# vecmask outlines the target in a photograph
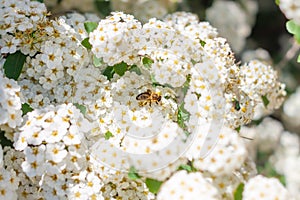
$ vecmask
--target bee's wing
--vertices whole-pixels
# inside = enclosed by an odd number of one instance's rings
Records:
[[[145,92],[143,93],[142,93],[136,96],[136,100],[145,100],[149,98],[151,94],[147,93],[149,92]]]

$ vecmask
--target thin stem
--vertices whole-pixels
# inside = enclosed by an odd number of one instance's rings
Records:
[[[277,68],[278,70],[282,70],[290,60],[294,57],[295,57],[296,53],[299,51],[300,47],[300,46],[297,42],[297,41],[294,40],[293,44],[292,45],[288,51],[286,53],[282,60],[278,63]]]

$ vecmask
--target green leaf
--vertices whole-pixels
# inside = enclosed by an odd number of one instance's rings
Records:
[[[200,40],[200,43],[202,47],[204,47],[206,43],[204,40]]]
[[[138,65],[132,65],[129,69],[130,72],[134,72],[139,75],[141,75],[141,71],[139,67],[136,66]]]
[[[157,194],[157,193],[159,190],[162,184],[162,182],[154,179],[148,178],[147,178],[145,182],[147,187],[148,187],[149,191],[153,193],[153,194]]]
[[[18,51],[13,54],[8,55],[8,56],[4,64],[3,69],[4,67],[6,77],[11,78],[15,80],[17,80],[20,75],[24,64],[26,59],[26,55],[23,54],[19,51]]]
[[[75,107],[80,110],[80,112],[84,115],[86,112],[86,107],[77,103],[74,103]]]
[[[113,76],[115,72],[113,66],[108,66],[104,71],[102,74],[108,78],[109,81]]]
[[[132,166],[131,166],[128,173],[128,177],[133,180],[135,180],[141,178],[141,176],[137,173],[136,169]]]
[[[238,187],[236,189],[234,193],[234,200],[242,200],[242,196],[244,189],[244,184],[242,183],[240,183]]]
[[[93,56],[93,63],[95,67],[100,67],[103,63],[103,62],[102,58],[99,58],[94,55]]]
[[[87,50],[88,48],[88,50],[92,48],[92,46],[89,42],[89,37],[85,38],[81,43]]]
[[[98,24],[99,23],[93,22],[85,22],[84,24],[85,30],[86,30],[88,34],[95,30],[97,28]]]
[[[105,140],[109,140],[112,136],[113,137],[115,136],[109,131],[107,131],[104,136]]]
[[[266,95],[265,95],[261,97],[264,105],[265,107],[266,109],[267,107],[270,102],[267,97]]]
[[[0,130],[0,143],[3,149],[5,147],[3,146],[8,146],[13,147],[13,142],[6,138],[5,136],[5,132]]]
[[[298,63],[300,63],[300,55],[299,53],[297,60]]]
[[[29,112],[33,111],[33,110],[30,106],[29,104],[25,103],[23,104],[22,105],[22,109],[21,107],[22,113],[23,116]]]
[[[233,101],[234,109],[238,111],[241,109],[239,101],[237,99],[233,99]]]
[[[241,129],[241,126],[240,126],[236,128],[234,129],[239,133]]]
[[[300,25],[296,24],[293,20],[291,20],[286,23],[286,27],[289,33],[293,34],[294,36],[294,37],[299,44],[300,42]]]
[[[143,65],[148,69],[150,69],[152,64],[155,62],[150,58],[146,57],[145,56],[142,60]]]
[[[113,68],[115,72],[116,73],[121,76],[125,75],[124,74],[127,70],[127,64],[123,62],[119,63],[113,66]]]
[[[190,114],[184,107],[184,103],[183,103],[179,106],[177,116],[177,121],[178,125],[182,128],[186,128],[184,127],[186,126],[184,122],[188,120],[190,116]]]
[[[189,75],[191,74],[187,75],[185,83],[183,85],[183,93],[185,96],[189,88],[189,86],[191,79],[191,75]]]
[[[280,0],[275,0],[276,5],[279,6],[280,2]]]
[[[286,29],[287,29],[289,33],[294,34],[298,34],[296,33],[300,31],[299,29],[300,29],[299,25],[297,25],[293,20],[289,20],[291,21],[286,22]]]
[[[183,164],[179,166],[178,169],[179,170],[186,170],[188,172],[192,172],[193,170],[191,166],[187,164]]]
[[[110,14],[111,10],[110,1],[108,0],[94,0],[94,2],[98,11],[104,16],[106,16]]]

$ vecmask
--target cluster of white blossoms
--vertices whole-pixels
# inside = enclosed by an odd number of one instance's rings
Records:
[[[110,1],[111,5],[111,9],[114,10],[122,11],[122,12],[134,15],[136,18],[143,22],[147,22],[149,19],[154,17],[160,19],[162,19],[166,14],[175,10],[176,6],[177,3],[183,1],[181,0],[112,0]]]
[[[2,1],[1,6],[0,15],[2,16],[0,20],[0,32],[1,38],[0,43],[1,49],[0,53],[13,53],[19,50],[24,54],[34,55],[40,48],[41,43],[46,41],[44,37],[46,34],[45,29],[48,26],[46,17],[48,16],[46,7],[45,5],[35,1],[26,0],[22,1],[17,1]]]
[[[4,189],[11,199],[100,199],[218,199],[225,198],[232,199],[238,185],[245,183],[256,174],[254,163],[250,160],[244,140],[237,131],[241,126],[249,123],[253,119],[254,111],[257,106],[264,105],[270,112],[281,105],[285,94],[283,85],[278,80],[277,74],[270,66],[255,60],[242,65],[236,63],[233,52],[224,38],[218,36],[218,31],[207,22],[200,22],[195,15],[183,12],[171,14],[160,20],[153,18],[143,24],[132,16],[121,12],[114,12],[106,18],[101,20],[93,15],[69,14],[54,20],[49,20],[44,4],[36,2],[4,1],[0,10],[6,18],[0,19],[1,39],[1,53],[6,54],[1,58],[0,95],[0,130],[14,143],[10,146],[4,148],[3,165],[3,174],[10,179],[0,192]],[[16,82],[6,77],[8,60],[12,54],[19,50],[26,58],[21,74]],[[12,44],[5,42],[9,39],[20,42]],[[257,196],[261,190],[259,188],[253,192]],[[31,107],[32,111],[27,110],[22,104]],[[245,198],[249,197],[246,189]]]
[[[287,131],[284,131],[281,135],[280,139],[278,143],[278,147],[270,158],[270,162],[275,166],[276,171],[277,171],[285,177],[286,186],[289,192],[296,197],[300,197],[300,181],[299,176],[300,172],[299,168],[300,162],[300,143],[299,136],[296,135],[298,134],[291,133]]]
[[[58,1],[54,0],[44,0],[44,2],[48,9],[49,8],[54,15],[57,14],[72,10],[76,10],[82,12],[96,12],[96,8],[94,0],[62,0]]]
[[[17,191],[19,184],[20,178],[19,174],[17,175],[15,171],[5,168],[3,160],[3,150],[1,144],[0,146],[0,156],[1,160],[0,165],[0,178],[1,176],[0,183],[0,198],[3,199],[17,199]]]
[[[0,114],[1,112],[0,119],[0,125],[1,129],[5,129],[8,131],[9,129],[13,129],[20,125],[21,125],[22,121],[23,121],[22,117],[22,113],[21,109],[22,105],[21,98],[20,87],[17,83],[17,82],[4,76],[2,72],[0,70]]]
[[[212,6],[206,10],[206,18],[213,26],[217,27],[219,31],[221,36],[226,38],[232,47],[234,51],[238,53],[242,51],[246,43],[246,38],[250,35],[251,31],[251,27],[255,18],[258,8],[257,1],[246,1],[244,0],[239,2],[218,0],[214,2]]]
[[[291,0],[280,0],[279,3],[279,7],[281,10],[285,15],[288,19],[293,20],[298,24],[300,25],[300,3],[299,1]]]
[[[90,13],[85,13],[84,15],[74,12],[76,13],[68,13],[64,16],[60,16],[64,19],[65,19],[66,23],[72,27],[76,33],[80,35],[81,37],[81,39],[86,39],[84,38],[88,37],[88,33],[86,31],[84,27],[84,22],[88,21],[92,22],[93,21],[99,21],[100,19],[96,14]],[[80,1],[81,3],[83,2],[81,1]]]
[[[163,184],[159,193],[157,197],[158,200],[178,199],[208,199],[215,200],[220,199],[220,197],[216,188],[208,181],[204,178],[202,174],[198,172],[192,173],[188,173],[185,171],[179,171],[174,174],[170,179]]]
[[[271,164],[274,166],[274,170],[280,175],[284,176],[284,180],[287,190],[291,194],[295,197],[299,197],[299,193],[300,183],[298,173],[299,175],[299,168],[300,158],[299,154],[300,148],[300,142],[299,137],[296,133],[292,133],[285,131],[282,124],[277,120],[267,117],[257,126],[246,127],[242,127],[240,131],[240,135],[248,138],[252,138],[254,141],[248,141],[246,145],[249,156],[254,160],[259,160],[260,163],[262,158],[266,162]],[[266,197],[270,194],[264,194]],[[274,183],[274,185],[278,185],[278,183]],[[280,195],[276,192],[275,194]]]
[[[278,199],[283,199],[281,200],[288,199],[293,199],[289,194],[288,192],[279,181],[278,179],[274,178],[268,178],[264,177],[261,175],[257,175],[249,180],[245,185],[245,187],[243,193],[243,199],[246,200],[263,199],[261,200]]]
[[[111,175],[107,178],[103,180],[104,184],[101,189],[104,199],[120,199],[129,200],[134,199],[145,200],[149,200],[154,199],[155,195],[151,193],[143,181],[139,179],[135,180],[131,180],[126,173],[116,173]]]
[[[298,87],[294,93],[290,95],[288,99],[285,102],[283,106],[284,115],[283,116],[284,121],[288,124],[288,126],[296,130],[299,130],[300,124],[300,118],[298,114],[299,114],[300,110],[299,111],[300,105],[300,87]]]

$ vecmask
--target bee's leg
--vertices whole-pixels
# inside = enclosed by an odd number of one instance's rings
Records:
[[[151,101],[149,101],[149,105],[151,108]]]
[[[147,104],[147,102],[145,101],[140,101],[139,103],[139,107],[140,105],[141,107]]]
[[[156,104],[161,106],[162,104],[162,102],[160,101],[156,101]]]

